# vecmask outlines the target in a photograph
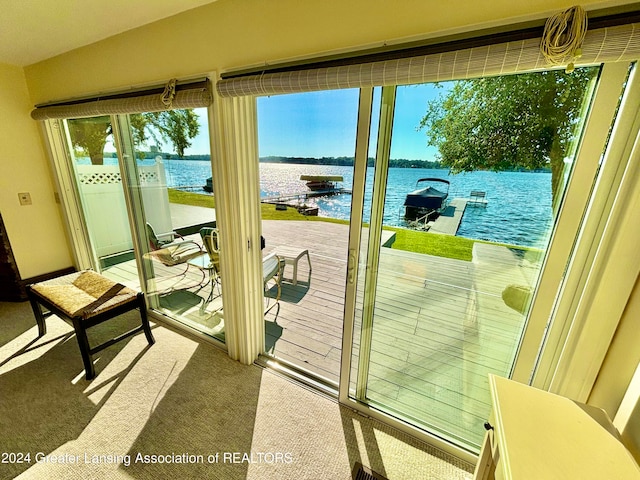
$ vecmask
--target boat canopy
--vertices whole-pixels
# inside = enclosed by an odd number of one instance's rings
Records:
[[[320,182],[343,182],[343,176],[317,175],[301,175],[299,179],[303,181]]]
[[[428,178],[424,178],[420,179],[416,182],[416,187],[419,183],[428,181],[433,182],[440,182],[450,185],[450,181],[444,179],[438,178],[426,177]]]
[[[447,192],[442,192],[432,187],[429,187],[414,191],[408,194],[405,199],[404,206],[436,210],[442,208],[448,194]]]
[[[444,208],[448,193],[450,181],[439,178],[421,178],[416,183],[416,190],[407,194],[404,202],[405,210],[405,217],[410,218],[416,218],[429,211],[438,211]],[[418,188],[418,185],[422,182],[439,182],[446,185],[442,190],[429,186]]]

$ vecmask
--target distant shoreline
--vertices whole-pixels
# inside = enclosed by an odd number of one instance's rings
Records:
[[[267,156],[266,156],[259,159],[260,163],[302,164],[313,165],[336,166],[354,166],[354,157],[324,157],[320,158],[310,157]],[[390,159],[390,167],[397,168],[415,168],[438,169],[449,169],[441,165],[439,161],[428,160]],[[172,154],[164,152],[142,152],[146,160],[151,160],[159,156],[164,160],[206,161],[210,161],[210,155],[185,155],[181,158],[176,154]],[[113,154],[105,153],[105,158],[116,158],[115,151]],[[368,166],[374,166],[374,158],[369,157],[368,162]]]
[[[354,157],[324,157],[320,158],[308,157],[266,156],[259,159],[259,163],[317,165],[326,166],[345,166],[352,167],[354,164]],[[389,168],[413,168],[449,170],[450,169],[436,160],[389,159]],[[152,160],[159,156],[164,160],[199,161],[210,161],[210,155],[187,155],[180,157],[176,154],[152,152],[142,152],[145,156],[145,160]],[[542,169],[529,170],[522,168],[510,168],[503,171],[529,172],[536,173],[549,173],[550,169],[540,168]],[[367,167],[374,167],[374,158],[368,157]],[[112,153],[106,152],[104,158],[116,158],[116,152]]]
[[[319,165],[328,166],[354,166],[354,157],[325,157],[321,158],[299,157],[269,156],[260,158],[260,163],[293,164]],[[425,160],[389,159],[389,166],[393,168],[414,168],[437,169],[444,169],[448,170],[448,167],[442,166],[439,161]],[[367,163],[370,167],[374,166],[375,158],[369,157]]]

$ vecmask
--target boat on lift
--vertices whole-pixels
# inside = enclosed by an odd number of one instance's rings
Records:
[[[313,191],[340,192],[340,188],[338,187],[337,182],[343,182],[343,176],[321,175],[301,175],[299,180],[305,181],[307,188]]]
[[[450,181],[439,178],[433,178],[432,177],[419,179],[416,183],[416,189],[408,194],[406,196],[404,204],[405,210],[405,219],[414,220],[428,216],[435,216],[441,212],[446,206],[446,202],[448,197]]]

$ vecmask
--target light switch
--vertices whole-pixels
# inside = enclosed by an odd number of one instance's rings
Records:
[[[18,193],[19,200],[21,205],[25,206],[26,205],[31,205],[32,203],[30,193],[26,192],[21,192],[23,193]]]

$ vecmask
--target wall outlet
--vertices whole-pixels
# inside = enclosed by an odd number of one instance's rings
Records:
[[[29,205],[33,204],[32,203],[30,193],[26,192],[21,192],[23,193],[18,193],[19,201],[22,206]]]

